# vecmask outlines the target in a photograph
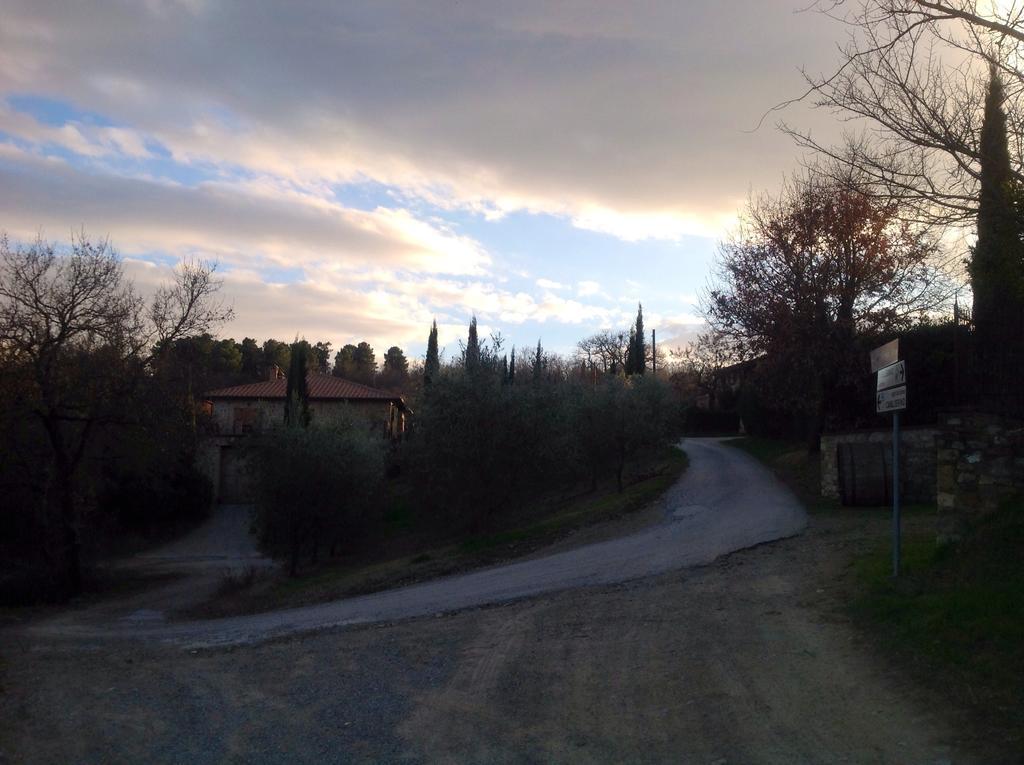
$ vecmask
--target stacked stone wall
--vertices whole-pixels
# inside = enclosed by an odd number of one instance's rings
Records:
[[[973,411],[945,412],[941,418],[941,429],[937,444],[936,473],[936,497],[938,509],[938,538],[944,541],[958,539],[966,526],[996,509],[1009,497],[1024,493],[1024,421]]]
[[[911,427],[901,429],[900,464],[902,495],[905,502],[928,504],[936,502],[936,440],[940,430],[930,427]],[[821,444],[821,491],[823,497],[839,500],[841,496],[839,481],[838,446],[845,443],[880,443],[886,450],[886,464],[891,465],[892,429],[864,430],[822,435]]]

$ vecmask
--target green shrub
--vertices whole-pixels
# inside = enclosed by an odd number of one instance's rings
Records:
[[[365,531],[372,512],[376,507],[384,474],[384,442],[379,435],[368,431],[363,422],[353,419],[332,427],[282,427],[263,436],[253,450],[257,498],[254,516],[254,527],[263,548],[270,555],[288,560],[290,572],[295,574],[304,555],[316,560],[323,546],[333,554],[339,545],[357,538]]]

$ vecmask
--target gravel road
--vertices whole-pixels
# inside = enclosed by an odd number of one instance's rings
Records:
[[[845,615],[850,556],[885,537],[886,520],[848,513],[816,518],[802,536],[806,519],[792,497],[747,456],[712,441],[689,441],[691,469],[665,499],[665,523],[633,536],[392,592],[288,612],[180,625],[63,624],[0,633],[0,763],[105,762],[198,763],[696,763],[768,765],[854,763],[929,765],[1017,762],[1012,743],[982,742],[963,733],[971,728],[948,701],[924,692],[883,659]],[[788,539],[726,555],[728,551],[783,537]]]
[[[685,567],[706,564],[729,552],[797,534],[806,526],[806,515],[793,495],[753,458],[714,439],[687,439],[683,444],[691,464],[681,480],[664,495],[664,521],[657,526],[629,536],[540,557],[402,588],[320,605],[244,616],[173,624],[163,623],[152,610],[141,609],[142,618],[106,622],[65,616],[30,628],[38,637],[62,637],[75,639],[134,638],[176,643],[191,647],[246,644],[303,632],[415,617],[510,601],[564,589],[620,583]]]
[[[0,760],[18,764],[135,762],[158,763],[662,763],[708,765],[812,765],[819,764],[963,765],[1019,762],[1009,745],[975,757],[963,752],[964,723],[947,700],[922,692],[878,655],[868,640],[850,626],[843,612],[844,592],[832,589],[848,560],[846,547],[887,533],[884,518],[869,532],[830,527],[816,517],[805,535],[729,555],[710,565],[619,584],[577,589],[456,613],[298,636],[251,646],[193,650],[143,641],[80,643],[4,641],[0,647],[6,665],[0,673]]]

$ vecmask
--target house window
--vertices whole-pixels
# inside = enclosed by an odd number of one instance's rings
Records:
[[[260,411],[255,407],[235,407],[233,413],[233,432],[237,434],[243,434],[255,432],[259,431],[260,417]]]

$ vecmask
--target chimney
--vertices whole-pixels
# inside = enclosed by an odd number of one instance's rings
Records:
[[[285,375],[279,366],[275,364],[271,364],[268,368],[267,373],[267,381],[273,381],[279,379],[284,379]]]

